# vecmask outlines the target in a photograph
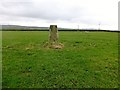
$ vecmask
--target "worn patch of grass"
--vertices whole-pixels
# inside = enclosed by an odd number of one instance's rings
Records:
[[[110,32],[87,32],[89,33],[83,32],[59,32],[60,40],[60,42],[64,44],[64,48],[62,49],[55,49],[45,48],[43,47],[44,43],[48,40],[48,32],[30,31],[5,31],[7,32],[3,32],[3,43],[2,57],[3,83],[3,88],[20,88],[18,87],[27,88],[46,88],[44,87],[51,88],[93,88],[117,88],[118,86],[118,33]]]

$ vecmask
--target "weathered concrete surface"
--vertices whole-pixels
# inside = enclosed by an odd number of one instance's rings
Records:
[[[58,40],[58,32],[57,25],[50,25],[49,32],[49,42],[57,42]]]

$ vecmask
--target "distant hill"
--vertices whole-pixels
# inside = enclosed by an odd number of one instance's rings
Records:
[[[1,25],[0,28],[0,30],[5,31],[48,31],[49,29],[49,27],[43,27],[31,26],[27,26],[13,25]],[[91,29],[74,29],[66,28],[62,28],[58,27],[58,30],[61,31],[102,31],[115,32],[120,32],[117,30],[105,30]]]
[[[14,25],[2,25],[2,29],[4,30],[5,29],[48,29],[50,27],[42,27],[30,26],[26,26]]]
[[[50,27],[43,27],[31,26],[27,26],[13,25],[1,25],[3,31],[6,30],[13,30],[11,31],[18,30],[22,30],[20,31],[29,30],[38,30],[42,31],[47,30],[48,32],[49,28]],[[67,28],[58,28],[59,30],[63,30]],[[69,30],[70,30],[70,29],[69,28]]]

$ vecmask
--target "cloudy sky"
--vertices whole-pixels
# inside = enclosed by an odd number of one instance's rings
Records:
[[[103,29],[118,30],[118,1],[120,0],[0,0],[0,24],[11,24],[18,25],[37,26],[45,26],[49,27],[50,24],[56,24],[59,26],[57,27],[72,28],[86,28],[99,29],[97,28]]]

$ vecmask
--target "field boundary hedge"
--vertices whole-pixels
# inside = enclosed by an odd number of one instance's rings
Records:
[[[120,32],[120,31],[116,31],[106,30],[99,30],[85,29],[78,29],[80,30],[76,29],[58,29],[58,31],[87,31],[92,32],[90,31],[94,32],[98,31],[96,32]],[[49,29],[1,29],[0,31],[49,31]]]

